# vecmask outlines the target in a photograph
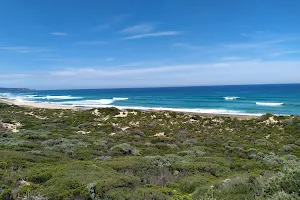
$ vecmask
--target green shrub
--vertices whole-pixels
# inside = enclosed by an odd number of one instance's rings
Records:
[[[112,147],[110,150],[114,155],[140,155],[139,150],[138,150],[130,145],[126,143],[123,143]]]
[[[197,157],[201,157],[207,154],[205,153],[207,152],[196,150],[185,150],[187,151],[183,151],[176,153],[181,156]]]
[[[14,200],[11,190],[12,189],[7,189],[9,188],[5,189],[1,189],[0,192],[0,199],[3,200]]]
[[[273,193],[279,192],[283,192],[287,194],[296,195],[300,196],[300,168],[296,168],[296,169],[289,170],[285,173],[280,172],[276,175],[275,176],[270,178],[265,184],[264,188],[265,194],[266,197],[270,197],[275,194]]]
[[[281,192],[276,192],[275,194],[268,198],[268,200],[295,200],[300,199],[300,196],[299,196],[296,194],[295,193],[289,194],[283,191],[279,191]]]

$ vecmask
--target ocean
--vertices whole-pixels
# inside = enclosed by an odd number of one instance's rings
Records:
[[[260,115],[268,113],[283,115],[300,115],[300,84],[278,84],[276,85],[246,85],[224,86],[206,86],[184,87],[152,88],[105,89],[89,89],[67,90],[42,90],[23,92],[0,93],[0,97],[4,97],[10,99],[27,102],[46,103],[64,106],[80,106],[90,108],[108,107],[113,106],[121,109],[160,110],[169,110],[200,113],[222,114],[243,115]]]

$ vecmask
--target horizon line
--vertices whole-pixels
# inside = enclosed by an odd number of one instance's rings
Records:
[[[146,89],[165,88],[175,88],[194,87],[215,87],[234,86],[250,86],[269,85],[296,85],[300,84],[300,82],[298,83],[266,83],[248,84],[238,84],[220,85],[198,85],[180,86],[158,86],[140,87],[121,87],[103,88],[77,88],[69,89],[71,88],[55,89],[38,89],[26,88],[36,91],[46,91],[65,90],[109,90],[128,89]],[[18,89],[17,87],[16,89]]]

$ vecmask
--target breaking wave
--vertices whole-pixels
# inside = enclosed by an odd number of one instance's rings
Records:
[[[35,99],[40,99],[55,100],[61,100],[76,99],[82,99],[85,97],[77,97],[68,95],[66,96],[54,96],[50,95],[44,96],[30,95],[26,95],[30,98]]]
[[[222,97],[226,100],[235,100],[240,98],[241,97],[228,96],[224,97]]]
[[[0,97],[2,98],[6,98],[11,99],[16,97],[16,95],[14,95],[11,93],[0,93]]]
[[[264,114],[260,113],[248,113],[240,111],[224,109],[199,109],[175,108],[157,107],[153,107],[133,106],[119,106],[111,105],[106,102],[108,104],[99,104],[99,101],[93,102],[92,100],[90,101],[84,101],[87,103],[81,102],[73,102],[75,103],[71,106],[79,107],[94,108],[98,108],[115,107],[122,110],[129,109],[139,110],[148,111],[173,111],[177,112],[194,113],[211,114],[215,114],[234,115],[239,115],[256,116],[260,116]],[[92,104],[95,103],[97,104]]]
[[[89,104],[94,104],[107,105],[111,104],[115,101],[112,99],[101,99],[99,100],[88,100],[82,101],[83,104],[87,102]]]
[[[128,98],[116,97],[114,97],[113,100],[118,101],[124,100],[128,100]]]
[[[284,104],[282,103],[268,102],[256,102],[256,105],[263,106],[280,106]]]
[[[92,107],[96,107],[104,105],[109,105],[115,102],[116,101],[121,101],[128,100],[128,98],[121,98],[115,97],[112,99],[107,99],[91,100],[75,101],[64,102],[64,104],[71,105],[75,104],[77,106]]]

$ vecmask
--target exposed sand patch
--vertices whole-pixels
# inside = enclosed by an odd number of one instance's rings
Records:
[[[134,126],[139,127],[139,121],[135,122],[131,121],[129,123],[130,126]]]
[[[23,126],[18,122],[14,124],[7,123],[1,122],[0,122],[2,126],[10,131],[11,131],[15,133],[19,132],[19,130],[17,130],[17,128]]]
[[[100,116],[100,113],[98,109],[96,109],[91,113],[97,116]]]
[[[24,186],[22,185],[26,185],[26,186],[30,185],[30,183],[24,180],[20,180],[19,182],[18,180],[18,184]]]
[[[36,115],[32,112],[27,112],[23,114],[28,115],[29,115],[34,117],[38,119],[44,120],[48,118],[46,117],[44,117]]]
[[[231,180],[232,179],[227,179],[223,180],[223,183],[225,183]]]
[[[125,112],[121,112],[117,115],[113,116],[116,117],[127,117],[128,116],[128,112],[126,110]]]
[[[158,137],[165,137],[165,136],[164,132],[160,132],[158,133],[157,133],[153,136]]]
[[[167,118],[171,118],[170,114],[169,113],[165,113],[164,116]]]
[[[108,115],[102,119],[104,120],[105,121],[106,121],[111,117]]]
[[[134,111],[128,113],[131,113],[129,114],[137,115],[138,113]]]
[[[222,119],[214,119],[211,121],[218,123],[223,123],[225,121]]]
[[[121,127],[121,130],[124,131],[125,131],[131,127]]]
[[[275,124],[279,122],[273,118],[275,117],[272,116],[270,117],[268,117],[270,118],[263,122],[268,125],[271,124]]]
[[[84,135],[89,134],[91,132],[89,131],[77,131],[77,133]]]

